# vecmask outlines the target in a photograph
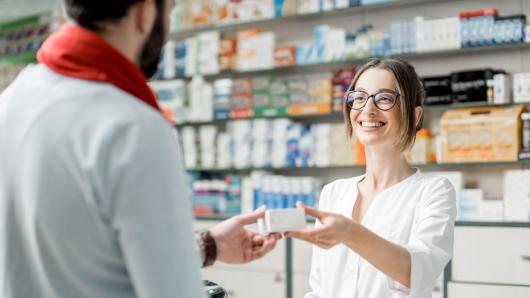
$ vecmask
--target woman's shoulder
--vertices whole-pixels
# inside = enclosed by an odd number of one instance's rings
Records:
[[[439,175],[435,173],[424,173],[420,172],[422,173],[418,173],[418,177],[417,181],[425,187],[429,189],[437,189],[441,188],[446,189],[453,189],[454,191],[454,187],[450,180],[442,175]]]
[[[450,201],[454,201],[456,198],[456,191],[454,186],[452,182],[447,178],[442,175],[433,174],[425,173],[420,173],[417,180],[420,185],[417,185],[414,187],[417,191],[422,189],[423,196],[422,194],[423,201],[434,201],[442,197]]]

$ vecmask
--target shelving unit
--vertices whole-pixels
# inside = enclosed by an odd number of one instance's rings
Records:
[[[413,167],[417,167],[423,170],[434,170],[442,168],[449,168],[455,170],[472,167],[477,168],[489,167],[494,168],[510,166],[519,168],[530,168],[530,160],[518,160],[520,161],[494,162],[473,162],[451,163],[442,163],[420,164],[412,164]],[[234,168],[228,169],[188,169],[188,171],[193,172],[225,173],[246,173],[258,170],[278,172],[295,172],[299,170],[303,170],[305,171],[309,170],[313,171],[326,170],[355,169],[363,170],[366,167],[363,165],[339,165],[341,166],[311,167],[290,167],[274,168],[270,167],[262,168],[252,168],[238,169]]]
[[[394,0],[391,2],[368,5],[361,5],[353,7],[329,11],[303,14],[298,14],[259,20],[225,24],[210,25],[206,25],[183,29],[172,33],[170,36],[171,39],[181,39],[189,37],[205,31],[214,30],[225,32],[255,27],[266,27],[273,24],[276,25],[289,24],[306,20],[324,19],[348,15],[366,13],[381,10],[385,10],[397,8],[404,8],[422,3],[435,2],[439,3],[446,2],[450,2],[450,0]]]
[[[217,74],[207,75],[203,75],[206,80],[211,81],[222,78],[231,78],[250,77],[272,75],[290,75],[308,72],[328,72],[334,69],[342,67],[351,67],[365,63],[371,58],[367,58],[312,64],[278,67],[267,69],[244,71],[224,71]],[[443,57],[460,56],[467,56],[482,53],[496,53],[502,51],[509,51],[526,50],[530,49],[530,44],[524,43],[515,43],[513,44],[487,46],[472,48],[467,48],[421,53],[413,53],[387,56],[386,58],[397,57],[409,60],[410,61],[430,59]],[[189,77],[176,77],[179,79],[189,79]]]
[[[185,126],[217,125],[224,125],[229,121],[261,119],[268,119],[287,118],[297,122],[310,123],[338,123],[343,121],[343,116],[342,112],[333,112],[328,114],[320,114],[297,116],[290,115],[286,117],[265,117],[241,118],[219,119],[203,122],[187,122],[175,125],[178,128]],[[424,106],[425,112],[439,112],[451,109],[478,107],[497,107],[513,105],[515,104],[488,104],[484,102],[464,102],[460,103],[431,105]],[[518,104],[530,105],[530,101],[526,103],[520,103]]]
[[[277,32],[282,42],[299,43],[303,35],[309,38],[309,28],[319,24],[328,23],[333,26],[343,27],[347,25],[351,29],[356,26],[370,24],[380,28],[398,20],[409,19],[421,14],[427,19],[455,16],[461,11],[481,9],[495,7],[499,8],[502,15],[523,14],[530,15],[530,0],[487,1],[405,0],[375,5],[355,7],[325,12],[289,16],[234,24],[211,25],[188,29],[171,34],[172,40],[181,40],[209,30],[216,30],[230,35],[242,29],[259,27],[265,31]],[[509,73],[530,72],[530,52],[530,44],[512,44],[399,55],[395,56],[407,59],[414,65],[420,76],[446,75],[452,71],[488,67],[505,69]],[[509,162],[488,162],[424,164],[413,165],[425,172],[436,171],[460,171],[469,176],[477,189],[486,186],[496,190],[488,194],[497,200],[502,189],[503,169],[530,169],[530,160]],[[341,177],[349,177],[361,174],[365,167],[361,165],[346,165],[342,166],[265,168],[225,169],[188,169],[189,172],[209,173],[216,175],[231,174],[246,175],[255,170],[262,170],[286,176],[310,175],[321,177],[326,182]],[[365,62],[368,58],[354,60],[291,66],[248,71],[226,71],[216,74],[204,76],[205,80],[210,81],[223,78],[232,78],[270,76],[278,77],[307,74],[328,73],[333,69],[356,66]],[[300,298],[296,295],[303,289],[299,277],[306,273],[307,268],[299,269],[300,258],[306,258],[310,262],[309,250],[296,241],[288,239],[282,244],[285,279],[281,282],[285,287],[285,298]],[[530,228],[530,223],[508,222],[489,222],[457,221],[456,226],[457,232],[467,228],[494,229],[526,229]],[[425,106],[426,115],[435,123],[445,110],[450,109],[490,106],[481,101],[447,105]],[[303,123],[340,123],[344,120],[341,112],[322,115],[292,116],[282,117]],[[240,119],[228,119],[204,122],[179,124],[175,127],[210,125],[222,127],[229,121]],[[212,225],[227,218],[227,216],[196,216],[197,221]],[[455,298],[447,295],[448,284],[453,281],[453,266],[449,265],[445,270],[444,297]],[[243,271],[250,267],[242,266],[237,269]],[[186,80],[190,77],[179,77]],[[430,125],[426,120],[425,125]],[[297,30],[303,33],[299,35]]]

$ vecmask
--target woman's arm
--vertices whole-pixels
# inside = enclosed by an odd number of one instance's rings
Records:
[[[387,240],[383,238],[361,225],[352,220],[350,224],[350,232],[344,242],[344,244],[354,251],[376,268],[387,275],[387,276],[410,289],[411,277],[411,258],[408,250],[401,246]],[[358,240],[363,238],[363,242]]]
[[[286,233],[287,236],[296,238],[310,242],[324,249],[328,249],[340,243],[343,243],[385,274],[405,286],[410,287],[410,282],[411,260],[408,251],[403,247],[386,240],[354,221],[339,214],[320,211],[303,205],[299,202],[299,208],[304,208],[306,213],[318,219],[322,223],[318,227],[305,229]]]

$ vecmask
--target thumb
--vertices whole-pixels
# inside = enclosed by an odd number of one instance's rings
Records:
[[[324,217],[324,213],[321,212],[316,209],[309,207],[305,205],[301,202],[297,202],[297,208],[299,208],[304,209],[305,213],[314,217],[320,220]]]
[[[246,225],[254,223],[260,218],[264,217],[266,209],[267,209],[266,206],[262,206],[249,214],[241,215],[239,217],[240,222],[244,225]]]

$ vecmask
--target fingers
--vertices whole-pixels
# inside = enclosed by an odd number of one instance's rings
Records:
[[[267,238],[273,238],[277,240],[280,240],[282,237],[283,236],[279,233],[271,233],[266,235],[260,234],[254,234],[253,232],[252,238],[253,246],[261,246],[266,239]]]
[[[324,226],[320,226],[315,228],[311,227],[305,228],[299,230],[287,232],[286,231],[285,236],[290,237],[297,238],[302,240],[309,239],[307,240],[312,239],[320,236],[320,237],[326,234],[327,229],[328,228]]]
[[[305,213],[310,215],[320,220],[320,222],[324,215],[324,214],[316,209],[309,207],[305,205],[301,202],[297,202],[297,207],[300,208],[304,209]]]
[[[264,217],[266,209],[266,206],[262,206],[249,214],[241,215],[238,216],[239,221],[244,225],[247,225],[255,223],[258,219]]]
[[[260,247],[256,247],[252,252],[252,260],[254,260],[260,258],[264,256],[268,253],[273,250],[278,240],[274,237],[267,237],[263,243],[264,244]]]
[[[336,245],[336,243],[331,239],[326,238],[325,234],[321,233],[307,233],[299,231],[292,231],[294,232],[290,232],[286,233],[286,236],[304,241],[317,246],[324,249],[328,249]]]
[[[243,251],[243,263],[246,263],[251,261],[253,257],[252,255],[253,249],[253,240],[251,236],[249,234],[248,236],[244,238],[242,245]]]

